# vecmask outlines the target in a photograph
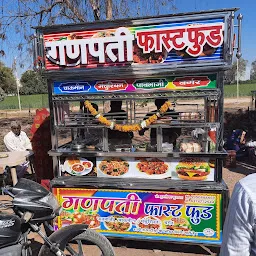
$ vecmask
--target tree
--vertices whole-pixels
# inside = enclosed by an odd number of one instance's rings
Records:
[[[29,70],[23,73],[20,81],[22,86],[20,90],[20,93],[24,95],[38,94],[47,93],[47,85],[46,80],[42,78],[42,76],[38,73],[32,70]]]
[[[231,83],[235,82],[237,78],[238,79],[240,80],[245,76],[246,70],[246,69],[248,61],[242,58],[241,57],[238,61],[239,75],[239,77],[237,77],[237,59],[234,63],[233,61],[232,67],[231,69],[225,72],[225,79],[226,83],[230,84]]]
[[[85,22],[99,20],[125,18],[129,18],[141,16],[152,15],[165,14],[173,12],[174,8],[174,0],[121,0],[117,1],[109,0],[86,0],[84,1],[78,0],[2,0],[0,6],[0,42],[3,41],[7,42],[6,45],[12,45],[13,29],[15,30],[17,41],[17,45],[15,42],[15,47],[19,52],[19,63],[23,66],[24,61],[24,56],[31,57],[28,53],[32,54],[31,42],[33,39],[33,35],[34,31],[31,27],[56,24]],[[0,55],[4,56],[6,54],[5,49],[0,47]]]
[[[250,76],[250,80],[256,80],[256,60],[254,61],[253,61],[251,65]]]
[[[16,80],[14,76],[11,68],[7,67],[1,62],[0,63],[0,85],[3,91],[7,94],[17,93],[16,92]]]
[[[0,102],[4,100],[5,94],[4,90],[0,87]]]

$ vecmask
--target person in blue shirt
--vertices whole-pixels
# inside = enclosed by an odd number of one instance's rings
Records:
[[[235,131],[234,129],[231,135],[227,140],[227,142],[225,148],[228,150],[235,150],[236,152],[237,158],[247,156],[247,148],[245,144],[246,142],[245,138],[246,134],[245,130],[237,129]]]

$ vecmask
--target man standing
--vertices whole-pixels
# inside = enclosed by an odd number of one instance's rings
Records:
[[[114,121],[118,124],[122,124],[126,123],[127,119],[127,113],[122,108],[122,101],[111,101],[110,104],[110,110],[107,114],[106,116],[113,121]],[[108,134],[109,142],[113,145],[128,144],[132,144],[133,132],[123,132],[115,130],[108,129]]]
[[[242,179],[236,184],[231,197],[225,221],[223,235],[221,250],[219,256],[256,256],[256,174],[252,174]]]
[[[176,145],[176,139],[180,136],[181,132],[181,129],[179,128],[163,128],[162,131],[163,142],[172,143],[175,148]],[[158,111],[159,111],[161,107],[168,99],[164,99],[163,98],[159,99],[156,99],[155,101],[155,105],[157,108],[156,110],[152,111],[145,116],[144,120],[145,120],[154,114]],[[151,145],[154,146],[156,145],[157,141],[157,129],[155,128],[151,128],[150,135]],[[169,109],[165,114],[165,116],[171,116],[174,120],[178,118],[179,114],[173,110]],[[140,129],[139,134],[141,136],[143,136],[146,130],[148,130],[148,128],[145,128],[141,130]]]
[[[25,132],[21,131],[21,125],[20,123],[16,121],[12,121],[11,124],[11,131],[7,134],[5,135],[4,140],[5,145],[8,151],[21,151],[32,150],[32,146],[30,141]]]

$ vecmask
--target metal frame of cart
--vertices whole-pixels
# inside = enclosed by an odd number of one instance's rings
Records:
[[[187,197],[195,195],[214,195],[219,206],[216,216],[220,231],[218,238],[212,239],[213,234],[202,236],[198,240],[187,238],[183,235],[170,236],[163,234],[156,238],[148,233],[142,233],[145,238],[154,241],[175,242],[199,244],[218,246],[221,242],[221,229],[228,201],[228,190],[222,179],[222,171],[223,159],[226,155],[222,148],[223,128],[223,89],[224,71],[231,67],[234,44],[233,36],[234,32],[234,21],[236,9],[228,9],[154,17],[131,20],[132,19],[69,25],[61,25],[36,28],[35,50],[36,68],[42,71],[48,82],[49,102],[51,117],[52,149],[49,153],[53,158],[55,179],[51,182],[53,190],[62,204],[61,195],[67,190],[74,191],[81,190],[79,200],[83,193],[96,192],[102,196],[102,192],[118,194],[129,192],[137,194],[144,198],[144,193],[175,193],[187,193]],[[98,102],[104,102],[110,100],[125,100],[130,109],[128,121],[132,123],[137,121],[135,102],[142,99],[155,99],[158,98],[167,98],[173,101],[180,99],[202,99],[204,103],[202,113],[203,119],[187,122],[180,120],[166,124],[152,124],[150,128],[157,128],[157,146],[155,152],[116,152],[110,150],[108,140],[108,127],[103,125],[89,124],[84,121],[85,117],[70,116],[66,119],[63,114],[65,103],[86,100],[92,100]],[[182,33],[187,33],[191,24],[202,28],[205,24],[217,32],[221,23],[223,31],[218,36],[224,35],[222,43],[212,54],[190,58],[177,57],[177,62],[168,52],[163,63],[136,65],[131,65],[129,61],[121,61],[117,66],[112,60],[116,58],[110,54],[106,66],[101,63],[95,65],[95,56],[89,60],[82,59],[82,44],[100,44],[102,39],[93,40],[85,33],[99,33],[103,31],[115,31],[120,27],[129,28],[131,32],[130,36],[139,41],[139,32],[135,32],[137,27],[147,32],[147,28],[156,35],[161,30],[161,26],[165,28],[161,33],[169,33],[173,29]],[[213,181],[197,181],[121,178],[117,179],[100,177],[64,177],[61,172],[59,159],[70,156],[84,156],[93,158],[102,157],[134,157],[139,158],[158,157],[166,159],[201,158],[215,158],[215,169]],[[175,127],[202,128],[206,131],[211,128],[217,128],[217,137],[216,148],[212,153],[204,148],[203,152],[187,153],[175,151],[170,153],[163,152],[162,143],[162,129]],[[201,77],[215,76],[215,88],[203,88],[178,90],[167,87],[157,90],[140,90],[134,87],[133,91],[102,92],[94,91],[90,93],[91,88],[95,88],[97,81],[121,81],[125,80],[126,84],[135,84],[135,80],[164,79],[173,86],[173,79],[184,77]],[[59,130],[69,130],[73,132],[79,128],[102,128],[103,145],[101,150],[96,151],[71,149],[70,142],[60,146],[58,139]],[[127,232],[122,235],[106,230],[100,230],[106,235],[113,238],[143,240],[142,236]],[[59,87],[66,83],[81,85],[86,87],[86,91],[64,92]],[[76,50],[77,42],[72,45],[71,41],[59,42],[68,39],[68,34],[87,35]],[[219,108],[216,113],[217,117],[214,121],[209,120],[208,106],[213,103]],[[240,57],[240,37],[241,15],[239,19],[238,53]],[[90,48],[88,53],[98,55],[97,50]],[[188,204],[186,206],[186,216],[191,215]],[[81,55],[74,56],[77,49],[81,50]],[[217,40],[213,35],[205,32],[204,37],[210,36]],[[194,30],[186,40],[192,40]],[[109,44],[113,40],[106,36]],[[62,225],[59,218],[57,225]],[[195,225],[199,224],[190,219]],[[211,24],[218,26],[213,28]],[[145,201],[144,206],[149,203]],[[190,43],[186,47],[190,47]]]

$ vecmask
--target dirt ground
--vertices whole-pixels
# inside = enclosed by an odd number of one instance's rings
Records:
[[[148,243],[145,243],[143,249],[125,248],[121,244],[115,243],[115,251],[117,256],[146,256],[144,255],[153,256],[194,256],[213,255],[217,255],[214,253],[210,253],[198,246],[184,245],[170,245],[166,246],[160,250],[159,249],[151,250],[147,250]],[[8,113],[4,111],[0,111],[0,151],[4,151],[3,141],[3,137],[9,130],[9,125],[11,120],[20,120],[22,123],[22,129],[29,134],[29,130],[33,121],[33,112],[29,113],[26,110],[21,113],[15,111],[8,111]],[[251,173],[255,173],[255,167],[242,163],[238,162],[236,168],[230,169],[223,168],[223,177],[229,188],[231,193],[236,182],[245,176]],[[225,111],[230,113],[234,113],[241,109],[245,111],[250,107],[251,109],[251,98],[249,97],[239,98],[238,102],[236,99],[225,99]],[[34,256],[38,255],[38,244],[34,242]],[[132,247],[138,248],[136,244],[133,241]],[[88,251],[93,253],[93,248]],[[232,127],[233,130],[238,127]],[[37,241],[39,237],[35,237]],[[94,255],[93,254],[85,254],[88,255]]]

